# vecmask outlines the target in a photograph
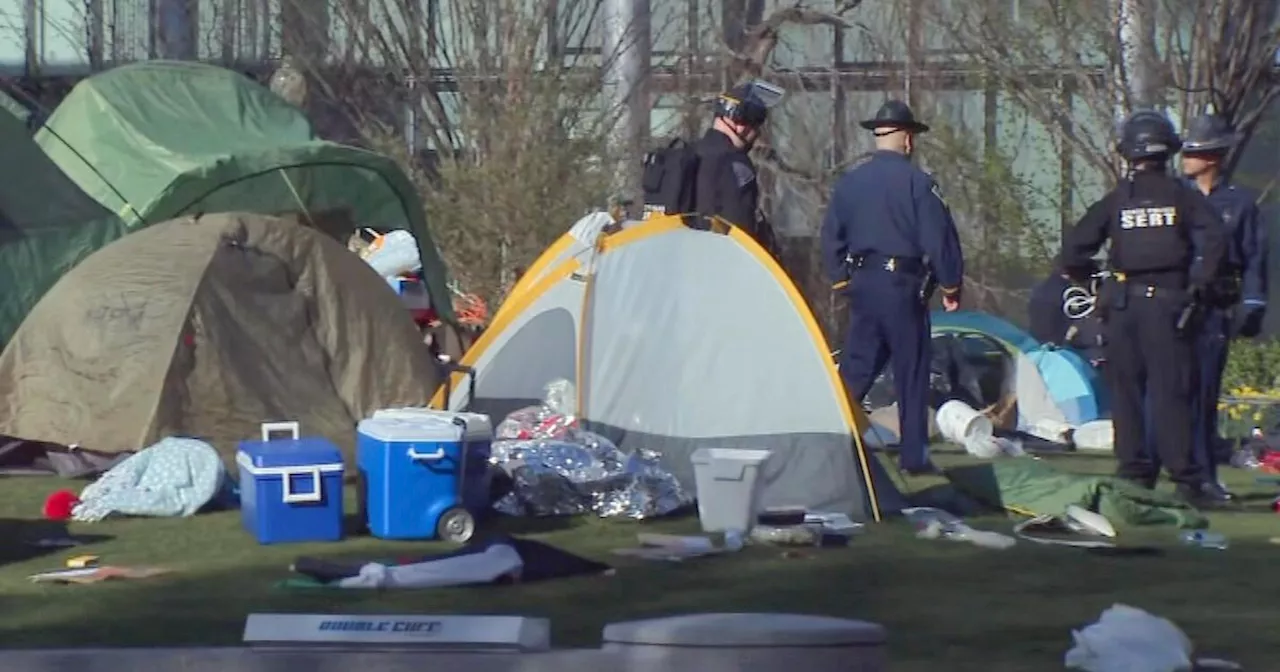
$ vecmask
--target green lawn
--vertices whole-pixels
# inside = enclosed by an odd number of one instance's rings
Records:
[[[1227,552],[1179,547],[1175,529],[1122,530],[1123,538],[1168,547],[1160,557],[1100,557],[1074,549],[1021,544],[1007,552],[991,551],[951,542],[917,540],[903,522],[875,525],[845,549],[816,550],[807,558],[785,558],[777,549],[753,548],[736,555],[679,564],[651,563],[609,556],[609,549],[629,544],[637,531],[695,531],[696,520],[645,524],[588,520],[540,524],[537,538],[616,564],[617,575],[520,586],[388,593],[323,591],[285,592],[271,586],[288,575],[289,560],[301,553],[372,557],[430,552],[439,545],[352,539],[340,545],[261,547],[239,529],[238,513],[221,513],[184,520],[116,520],[72,527],[75,533],[110,536],[94,545],[0,565],[0,637],[10,647],[94,645],[236,644],[246,612],[256,611],[471,613],[515,613],[551,617],[558,646],[595,645],[603,625],[610,621],[693,611],[790,611],[863,618],[889,626],[894,670],[1057,670],[1073,629],[1087,623],[1116,601],[1131,604],[1175,620],[1206,652],[1239,661],[1248,669],[1271,668],[1280,640],[1268,594],[1280,548],[1268,541],[1280,532],[1280,518],[1266,510],[1268,486],[1255,485],[1251,474],[1233,472],[1233,485],[1255,495],[1248,511],[1213,515],[1213,527],[1231,538]],[[159,564],[178,570],[174,575],[142,581],[82,586],[37,586],[25,580],[26,575],[59,566],[67,556],[94,552],[111,564]],[[0,519],[34,519],[46,494],[64,484],[53,479],[10,478],[0,499]],[[1109,471],[1110,458],[1055,458],[1081,471]],[[974,520],[975,526],[1008,530],[1010,520]]]

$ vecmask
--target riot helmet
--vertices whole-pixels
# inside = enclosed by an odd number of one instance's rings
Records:
[[[1194,119],[1189,125],[1183,147],[1184,154],[1208,154],[1225,153],[1237,142],[1238,136],[1227,121],[1221,117],[1213,114],[1205,114]]]
[[[1120,130],[1120,138],[1116,148],[1118,152],[1129,163],[1146,159],[1165,161],[1181,149],[1182,143],[1171,121],[1163,114],[1154,110],[1146,109],[1137,111],[1124,120]]]
[[[767,121],[768,111],[781,100],[785,92],[780,87],[761,80],[756,80],[737,86],[727,92],[720,94],[715,101],[715,117],[726,120],[753,129],[758,129]]]

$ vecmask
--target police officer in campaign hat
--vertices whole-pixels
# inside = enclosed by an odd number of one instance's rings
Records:
[[[1169,159],[1181,148],[1181,141],[1168,118],[1154,110],[1141,110],[1124,120],[1117,149],[1130,168],[1127,177],[1091,207],[1064,239],[1060,262],[1067,276],[1083,283],[1094,266],[1093,257],[1108,239],[1111,243],[1109,261],[1115,281],[1105,284],[1098,303],[1105,312],[1107,373],[1111,391],[1116,453],[1121,477],[1152,488],[1160,470],[1145,448],[1149,437],[1181,495],[1198,506],[1227,502],[1228,496],[1193,456],[1191,413],[1196,373],[1192,357],[1198,311],[1226,257],[1226,235],[1206,198],[1167,172]],[[1199,261],[1193,265],[1193,239],[1199,239]],[[1150,423],[1144,412],[1144,403],[1150,403]]]
[[[771,107],[782,97],[782,90],[759,80],[735,87],[716,99],[713,125],[697,143],[695,149],[699,158],[696,192],[696,211],[704,215],[720,217],[747,232],[767,249],[773,250],[775,246],[771,225],[759,214],[759,187],[756,170],[749,153],[759,138]]]
[[[1224,118],[1211,114],[1198,117],[1191,122],[1182,149],[1182,169],[1190,184],[1204,194],[1219,216],[1227,236],[1226,264],[1211,293],[1195,343],[1196,359],[1200,366],[1194,418],[1194,455],[1208,471],[1210,479],[1217,480],[1216,466],[1222,457],[1218,435],[1218,403],[1228,351],[1228,341],[1233,336],[1250,338],[1259,335],[1266,306],[1268,245],[1266,231],[1260,222],[1256,192],[1228,184],[1222,172],[1222,165],[1227,153],[1237,141],[1237,135]]]
[[[916,136],[929,130],[928,126],[916,120],[910,108],[901,101],[890,100],[860,126],[873,132],[876,150],[837,180],[822,226],[821,239],[824,269],[835,287],[843,288],[849,298],[849,323],[839,365],[850,396],[860,404],[885,365],[890,362],[899,399],[900,441],[899,465],[909,474],[937,472],[929,458],[927,422],[931,335],[927,304],[935,286],[941,286],[944,308],[950,312],[959,308],[963,275],[963,257],[954,221],[934,179],[911,162]]]

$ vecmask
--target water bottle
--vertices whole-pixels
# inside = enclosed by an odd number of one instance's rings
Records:
[[[1204,548],[1219,550],[1226,550],[1228,547],[1228,542],[1225,536],[1201,530],[1189,530],[1182,533],[1180,537],[1184,544]]]

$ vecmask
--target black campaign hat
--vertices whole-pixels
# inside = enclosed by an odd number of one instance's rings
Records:
[[[1238,137],[1227,121],[1218,115],[1207,114],[1196,118],[1190,123],[1186,137],[1183,143],[1183,154],[1224,152],[1230,149],[1237,141]]]
[[[904,130],[911,133],[923,133],[930,130],[929,126],[916,120],[912,111],[907,104],[899,100],[892,99],[885,102],[879,109],[873,118],[860,122],[861,127],[868,130],[875,130],[879,128],[892,128],[896,130]]]

